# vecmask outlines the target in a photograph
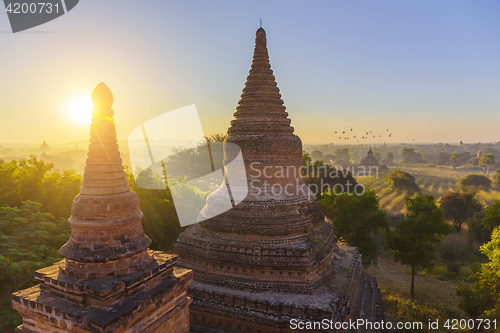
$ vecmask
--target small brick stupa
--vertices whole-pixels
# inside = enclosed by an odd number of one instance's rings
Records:
[[[295,332],[290,320],[332,320],[337,322],[356,317],[374,321],[381,319],[380,296],[376,282],[361,269],[361,257],[354,248],[338,247],[332,224],[326,222],[314,195],[303,182],[301,174],[302,158],[302,144],[300,138],[294,134],[269,62],[265,31],[261,28],[257,30],[253,62],[227,137],[227,142],[236,144],[241,148],[248,179],[249,194],[242,202],[228,211],[209,219],[203,215],[224,198],[224,186],[210,194],[205,207],[200,214],[203,221],[193,225],[180,235],[176,244],[176,251],[179,255],[179,265],[193,270],[194,280],[188,290],[188,295],[194,299],[190,309],[191,332]],[[242,190],[231,187],[231,192]]]
[[[71,239],[60,250],[63,260],[51,266],[37,271],[35,275],[40,284],[12,295],[13,307],[23,316],[23,324],[17,328],[17,332],[79,332],[189,332],[189,306],[191,299],[186,296],[187,287],[192,280],[191,270],[174,267],[177,261],[177,256],[147,249],[151,241],[144,233],[141,222],[142,214],[137,195],[130,190],[118,147],[112,109],[113,95],[105,83],[99,83],[92,95],[92,101],[94,105],[89,150],[80,194],[75,197],[69,222],[72,227]]]

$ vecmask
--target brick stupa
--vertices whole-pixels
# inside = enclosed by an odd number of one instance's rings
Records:
[[[144,232],[141,223],[142,215],[137,195],[130,190],[118,147],[112,109],[113,95],[105,83],[100,83],[91,96],[94,105],[89,150],[80,194],[75,197],[69,222],[72,227],[71,239],[60,250],[63,260],[51,266],[37,271],[35,277],[41,284],[12,294],[13,307],[23,316],[23,324],[15,331],[24,333],[69,332],[85,333],[90,332],[189,332],[189,306],[191,299],[186,296],[187,287],[192,280],[192,273],[189,269],[176,268],[177,256],[147,249],[151,242]]]
[[[175,249],[179,256],[179,265],[193,270],[194,280],[187,292],[194,299],[190,309],[191,332],[295,332],[290,327],[290,320],[316,320],[329,319],[337,321],[359,318],[376,321],[381,319],[380,294],[375,280],[362,271],[361,258],[355,248],[339,247],[331,224],[326,221],[314,195],[303,182],[300,172],[302,164],[302,144],[300,138],[294,134],[269,62],[265,31],[261,27],[257,32],[252,65],[228,134],[227,141],[236,144],[241,148],[247,173],[249,193],[245,200],[225,213],[208,219],[204,215],[224,197],[223,187],[210,194],[205,207],[200,214],[205,220],[192,226],[179,236]],[[241,190],[231,187],[231,192]]]

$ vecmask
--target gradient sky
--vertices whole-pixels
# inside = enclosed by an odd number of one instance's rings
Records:
[[[394,0],[338,1],[170,1],[82,0],[72,11],[53,21],[20,33],[12,34],[5,11],[0,14],[0,143],[53,142],[71,142],[89,139],[89,123],[77,123],[69,116],[68,105],[76,98],[90,96],[94,87],[103,80],[113,92],[115,116],[119,138],[126,139],[131,131],[145,121],[162,113],[195,103],[206,134],[226,132],[251,64],[255,33],[261,17],[267,34],[271,64],[296,132],[305,143],[347,143],[333,132],[352,129],[359,135],[370,130],[378,137],[362,143],[431,142],[488,142],[500,140],[500,1],[429,0],[409,1]],[[386,129],[393,134],[388,139]],[[386,135],[379,140],[378,133]]]

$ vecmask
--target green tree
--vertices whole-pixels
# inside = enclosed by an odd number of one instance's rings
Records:
[[[387,152],[385,157],[386,158],[382,160],[381,163],[386,163],[384,164],[390,165],[394,164],[394,154],[391,152]]]
[[[451,166],[453,167],[453,170],[456,170],[457,165],[459,161],[459,157],[458,153],[454,152],[456,153],[451,154],[450,157]]]
[[[480,244],[484,244],[490,241],[492,232],[495,228],[500,226],[500,200],[495,200],[493,204],[484,210],[480,212],[475,214],[471,219],[467,221],[469,232],[469,236],[475,241],[479,242]]]
[[[58,218],[68,218],[70,215],[71,204],[73,199],[79,192],[81,184],[81,176],[75,174],[71,171],[60,171],[54,168],[53,165],[42,160],[37,159],[34,155],[27,160],[13,161],[0,164],[0,205],[14,207],[22,205],[22,201],[29,200],[41,203],[43,211],[49,213]]]
[[[441,241],[442,236],[451,232],[451,227],[445,222],[443,211],[436,206],[432,195],[426,195],[405,199],[407,211],[403,219],[398,222],[395,229],[390,231],[386,235],[386,246],[390,249],[395,260],[410,267],[411,271],[411,300],[414,296],[414,278],[417,271],[422,268],[432,267],[433,261],[435,258],[436,245]]]
[[[426,162],[422,159],[422,154],[414,151],[414,148],[404,148],[402,152],[402,156],[405,164],[417,164]]]
[[[380,209],[378,199],[374,190],[368,190],[362,195],[354,195],[346,193],[339,195],[329,191],[323,193],[323,199],[319,201],[320,206],[327,217],[331,220],[337,237],[344,239],[348,245],[356,246],[363,257],[363,265],[367,267],[376,261],[378,250],[376,243],[373,239],[373,235],[388,228],[389,222],[386,212]]]
[[[343,148],[340,150],[336,150],[335,155],[337,165],[338,164],[344,164],[350,161],[351,158],[350,155],[348,148]]]
[[[398,170],[394,170],[387,176],[389,181],[388,183],[390,188],[399,192],[406,191],[410,196],[416,193],[420,193],[420,187],[416,184],[416,180],[414,176],[406,172],[396,169]]]
[[[317,160],[322,158],[323,157],[323,153],[322,152],[318,150],[315,150],[311,152],[311,155],[312,159]]]
[[[462,224],[474,216],[475,213],[480,212],[484,208],[482,203],[477,198],[475,192],[455,192],[449,191],[439,200],[439,206],[444,212],[445,219],[452,222],[456,232],[460,232]]]
[[[488,177],[489,177],[489,168],[495,164],[495,159],[493,154],[484,154],[479,161],[479,165],[483,167],[484,168],[486,168]]]
[[[500,226],[493,230],[491,237],[491,241],[481,247],[480,251],[488,257],[489,261],[476,268],[474,273],[468,279],[469,285],[463,284],[456,290],[461,299],[460,306],[472,318],[500,318]]]
[[[310,167],[308,166],[312,165],[312,159],[310,155],[304,151],[303,150],[302,155],[303,167]]]
[[[20,316],[11,308],[10,299],[10,293],[29,287],[34,284],[34,271],[49,266],[62,259],[59,253],[60,247],[70,238],[70,226],[66,219],[57,220],[50,214],[41,212],[42,204],[25,200],[19,207],[0,207],[0,282],[2,286],[0,297],[0,332],[9,331],[21,323]]]
[[[498,189],[499,187],[500,189],[500,169],[496,169],[492,177],[493,179],[493,186]]]
[[[459,180],[458,185],[458,187],[462,189],[467,191],[470,190],[476,190],[480,188],[485,190],[489,190],[491,187],[491,180],[487,177],[483,175],[475,174],[471,174],[466,176]]]
[[[335,161],[335,156],[332,154],[327,154],[323,156],[323,160],[325,163],[330,164]]]

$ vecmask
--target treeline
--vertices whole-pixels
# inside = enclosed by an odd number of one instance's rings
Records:
[[[378,256],[390,254],[394,260],[408,266],[411,274],[410,298],[414,298],[415,276],[421,269],[442,279],[451,279],[457,283],[457,294],[461,300],[459,306],[471,319],[484,318],[500,318],[500,201],[496,200],[491,206],[487,206],[478,197],[475,191],[482,186],[473,176],[487,177],[480,175],[470,175],[461,180],[459,188],[456,192],[450,191],[437,202],[432,195],[424,195],[411,174],[395,169],[387,178],[391,190],[406,194],[406,213],[398,216],[388,216],[384,210],[380,209],[378,199],[374,190],[368,190],[361,196],[346,193],[340,196],[331,192],[323,193],[320,205],[326,215],[333,224],[338,238],[352,246],[356,246],[363,256],[363,263],[365,267],[376,264]]]

